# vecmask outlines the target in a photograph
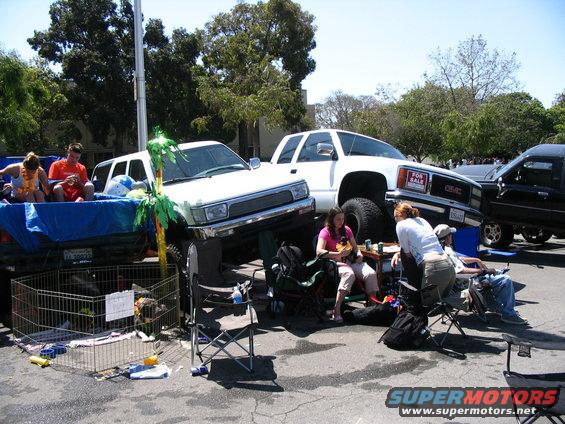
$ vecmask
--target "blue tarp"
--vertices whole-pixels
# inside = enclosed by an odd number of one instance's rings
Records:
[[[137,205],[141,200],[125,198],[117,198],[106,196],[97,196],[97,199],[108,199],[86,202],[44,203],[0,204],[0,227],[9,233],[13,239],[27,251],[32,252],[39,248],[39,240],[36,234],[43,234],[53,241],[60,242],[82,239],[118,233],[127,233],[136,231],[133,225]]]

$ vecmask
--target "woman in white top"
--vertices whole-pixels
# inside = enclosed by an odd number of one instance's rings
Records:
[[[453,265],[440,244],[430,224],[425,220],[419,217],[419,211],[407,203],[401,202],[395,206],[394,216],[397,223],[396,229],[401,251],[393,256],[391,264],[395,267],[403,253],[403,268],[412,271],[407,273],[410,284],[418,290],[434,285],[438,290],[431,290],[422,300],[424,307],[448,295],[455,281],[455,271]]]

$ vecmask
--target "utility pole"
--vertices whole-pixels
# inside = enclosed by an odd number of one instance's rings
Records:
[[[146,103],[144,60],[143,33],[141,5],[141,0],[134,0],[134,29],[135,51],[135,62],[134,95],[137,107],[137,122],[138,144],[138,151],[146,150],[147,146],[148,133],[147,128]]]

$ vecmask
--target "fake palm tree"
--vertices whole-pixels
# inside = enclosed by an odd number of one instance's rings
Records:
[[[167,278],[167,260],[166,256],[167,250],[165,235],[167,229],[170,221],[176,221],[177,217],[174,209],[175,203],[170,200],[166,195],[162,193],[164,158],[168,158],[171,162],[175,163],[176,159],[174,155],[175,150],[179,152],[178,144],[173,140],[167,139],[160,130],[156,130],[156,138],[147,142],[147,150],[154,168],[156,177],[155,182],[151,186],[151,190],[148,196],[141,201],[136,210],[136,214],[134,223],[139,226],[146,222],[151,215],[153,219],[156,231],[156,236],[158,255],[162,278]]]

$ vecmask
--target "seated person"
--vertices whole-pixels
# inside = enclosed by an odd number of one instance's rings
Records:
[[[0,171],[0,177],[7,175],[11,175],[11,182],[3,186],[5,190],[11,189],[13,198],[20,202],[45,202],[45,194],[49,194],[50,190],[46,172],[40,165],[39,157],[32,152],[29,152],[21,164],[10,164]],[[39,189],[38,182],[40,182],[44,192]]]
[[[69,201],[93,200],[94,190],[94,185],[89,181],[85,167],[78,162],[81,156],[83,148],[82,144],[78,143],[71,143],[68,147],[67,154],[67,158],[54,162],[49,169],[49,180],[62,180],[53,187],[54,200],[58,202]]]
[[[351,230],[348,226],[344,225],[345,221],[344,214],[340,207],[336,206],[329,210],[326,220],[325,226],[319,233],[316,250],[317,255],[328,252],[327,258],[337,261],[338,267],[338,271],[340,279],[332,316],[332,320],[338,322],[342,322],[341,311],[341,306],[345,298],[350,291],[356,278],[363,279],[365,291],[369,297],[375,297],[377,289],[377,278],[376,273],[368,264],[363,262],[363,257],[357,246],[355,239]]]
[[[445,251],[454,264],[457,274],[468,274],[478,276],[483,285],[491,287],[494,298],[502,321],[509,324],[527,325],[528,321],[520,316],[515,309],[515,296],[513,282],[511,278],[507,275],[499,274],[496,270],[488,268],[483,261],[477,258],[462,256],[458,255],[452,248],[453,239],[452,234],[456,232],[456,229],[445,224],[440,224],[433,229]],[[476,264],[479,268],[467,267],[468,264]]]

